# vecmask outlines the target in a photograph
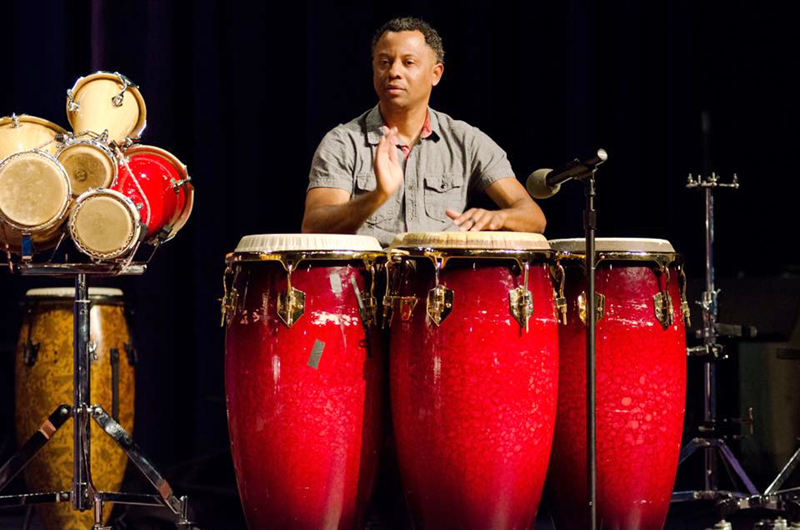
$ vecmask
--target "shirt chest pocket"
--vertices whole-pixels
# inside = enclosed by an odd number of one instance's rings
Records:
[[[398,193],[391,197],[365,221],[370,224],[378,224],[397,217],[399,212]],[[356,176],[354,196],[361,195],[375,190],[377,185],[376,178],[373,172],[359,174]]]
[[[441,221],[447,221],[451,219],[444,212],[449,209],[461,212],[466,204],[465,198],[462,192],[462,183],[460,179],[455,178],[453,174],[448,173],[444,174],[429,174],[424,177],[424,194],[425,210],[428,217]]]

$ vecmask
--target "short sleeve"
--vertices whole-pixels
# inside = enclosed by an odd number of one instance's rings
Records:
[[[477,191],[482,191],[498,180],[509,177],[516,177],[505,152],[489,136],[478,129],[473,127],[473,137],[470,146],[470,153],[472,158],[473,170],[471,177],[471,184]]]
[[[354,185],[355,150],[348,136],[337,129],[328,132],[319,145],[312,160],[309,178],[308,190],[313,188],[326,187],[342,189],[352,194]]]

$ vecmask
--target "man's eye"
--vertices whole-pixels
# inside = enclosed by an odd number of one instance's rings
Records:
[[[415,63],[415,61],[411,60],[407,60],[406,59],[405,64],[411,66],[409,65],[414,65]]]

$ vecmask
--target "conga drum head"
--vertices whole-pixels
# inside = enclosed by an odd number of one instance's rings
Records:
[[[57,223],[64,215],[69,205],[70,189],[69,180],[63,166],[51,156],[36,150],[11,155],[0,164],[0,217],[19,230],[31,231],[47,229]]]
[[[76,140],[68,142],[58,153],[57,157],[69,175],[73,196],[76,197],[91,188],[106,188],[112,185],[117,173],[117,162],[111,151],[99,142],[91,140]]]
[[[644,253],[648,254],[659,253],[675,253],[675,250],[669,241],[662,239],[638,238],[595,238],[595,248],[597,252],[630,253]],[[569,238],[567,239],[560,239],[550,240],[551,247],[555,250],[576,254],[585,254],[585,238]]]
[[[515,232],[420,232],[418,233],[401,233],[396,236],[389,248],[404,249],[423,249],[427,248],[440,249],[489,250],[547,250],[551,248],[546,238],[542,235],[537,233]]]
[[[51,154],[55,153],[57,146],[54,140],[57,135],[66,134],[65,130],[56,124],[44,119],[23,114],[8,116],[0,118],[0,160],[14,153],[35,149],[39,148]]]
[[[192,211],[194,200],[194,189],[186,167],[175,155],[163,149],[151,145],[136,144],[125,150],[125,171],[129,170],[138,176],[137,180],[151,204],[153,210],[151,218],[145,220],[149,226],[148,237],[159,236],[168,241],[174,237],[187,222]]]
[[[126,77],[118,73],[97,72],[88,76],[79,78],[72,89],[68,91],[67,106],[67,114],[69,122],[75,132],[79,134],[89,131],[100,134],[108,130],[108,139],[120,145],[128,138],[136,139],[140,136],[146,125],[146,108],[144,99],[136,86],[131,83]]]
[[[131,200],[114,190],[100,189],[87,191],[77,199],[70,217],[69,230],[75,244],[79,250],[95,259],[111,259],[126,255],[136,247],[141,233],[141,222],[138,212]]]
[[[235,254],[269,254],[283,252],[332,252],[336,251],[357,252],[380,252],[382,249],[377,239],[369,236],[334,234],[263,234],[243,236],[236,248]]]

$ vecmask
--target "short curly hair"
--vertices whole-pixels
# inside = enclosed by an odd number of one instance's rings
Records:
[[[402,17],[392,19],[381,26],[372,38],[371,48],[373,55],[376,46],[381,37],[387,32],[416,31],[420,31],[423,35],[428,46],[434,51],[438,63],[444,63],[444,50],[442,40],[437,31],[424,21],[420,19],[412,17]]]

